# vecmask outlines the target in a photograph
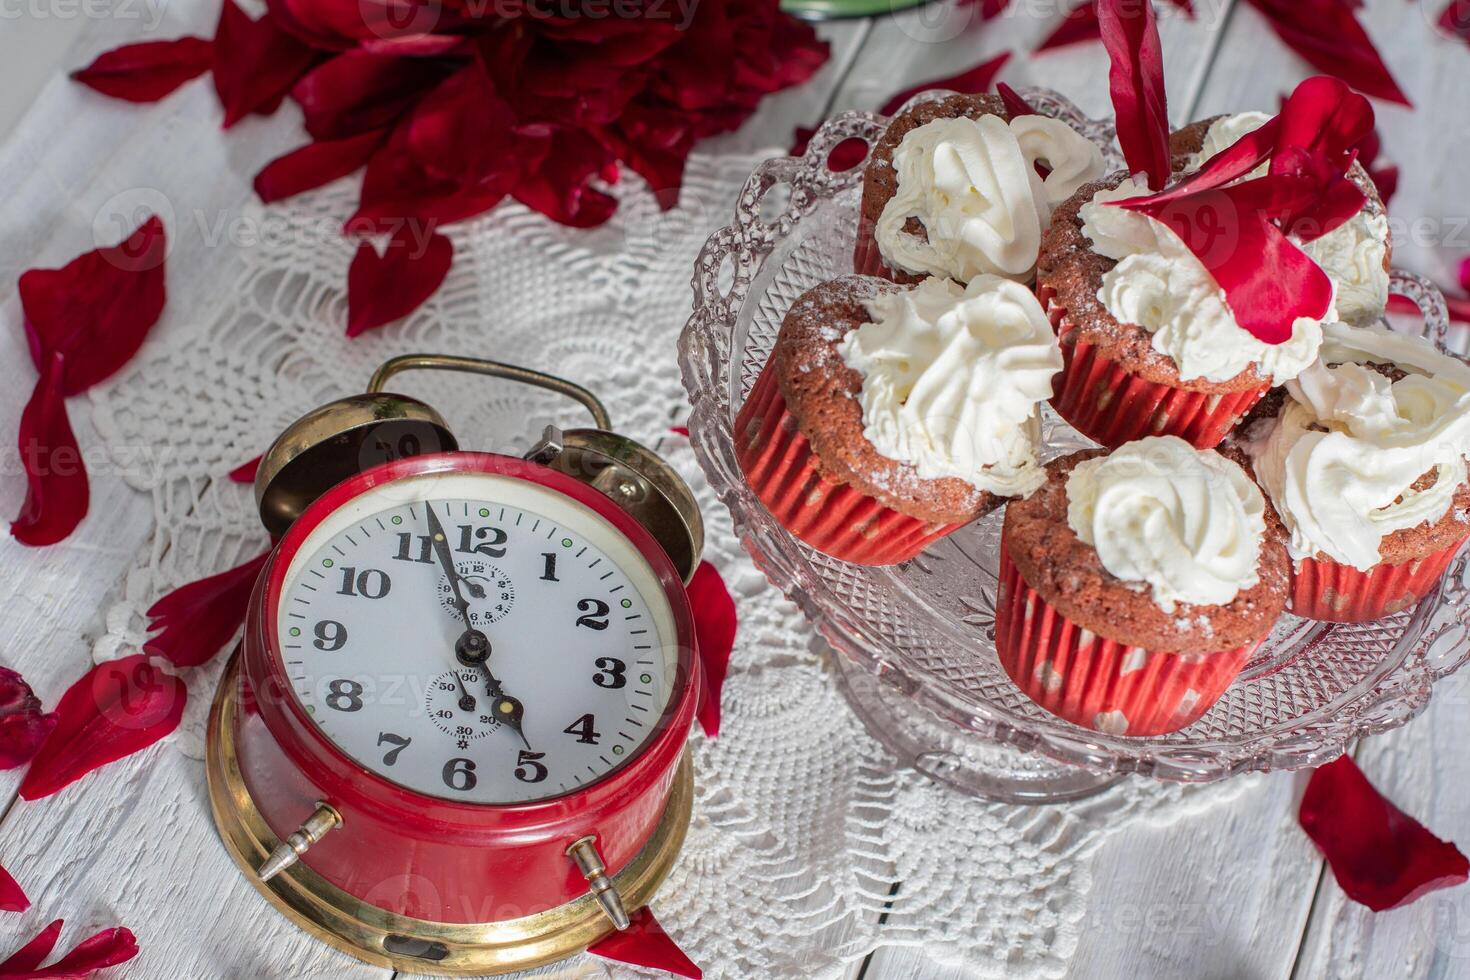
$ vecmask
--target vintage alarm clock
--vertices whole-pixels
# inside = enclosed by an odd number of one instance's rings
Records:
[[[261,461],[255,485],[261,517],[277,542],[255,587],[240,647],[221,683],[210,720],[207,767],[213,812],[226,848],[266,898],[308,932],[366,961],[418,974],[475,975],[525,969],[565,957],[626,926],[669,873],[692,812],[692,774],[685,742],[695,713],[700,671],[684,584],[699,561],[703,529],[692,495],[677,475],[651,451],[612,432],[600,401],[580,386],[527,369],[462,357],[411,355],[384,363],[364,394],[325,405],[288,427]],[[507,378],[570,395],[590,410],[595,428],[547,432],[526,457],[462,451],[442,418],[423,401],[383,391],[390,378],[404,369],[454,370]]]

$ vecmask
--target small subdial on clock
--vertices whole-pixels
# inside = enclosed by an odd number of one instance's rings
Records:
[[[480,630],[503,618],[509,613],[514,602],[515,592],[510,576],[494,565],[476,558],[457,561],[456,567],[461,578],[461,590],[469,608],[471,621]],[[455,604],[454,591],[446,576],[441,575],[437,588],[442,606],[457,619],[459,614]]]
[[[456,671],[446,671],[431,682],[426,698],[426,709],[435,726],[455,740],[457,746],[462,749],[468,748],[469,742],[498,730],[501,725],[493,716],[483,674],[475,668],[461,668],[457,672],[464,689],[475,699],[473,710],[465,710],[461,705],[461,686],[455,679]]]

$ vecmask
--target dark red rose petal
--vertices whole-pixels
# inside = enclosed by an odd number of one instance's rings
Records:
[[[180,667],[198,666],[212,659],[239,631],[245,619],[252,590],[261,569],[269,555],[269,551],[235,568],[179,587],[157,601],[147,612],[151,637],[143,647],[145,653],[163,658]]]
[[[233,469],[228,475],[229,480],[236,483],[254,484],[256,473],[263,457],[258,456]]]
[[[1161,190],[1171,174],[1170,129],[1168,118],[1161,44],[1151,2],[1132,0],[1101,0],[1096,7],[1101,37],[1110,59],[1110,91],[1116,119],[1118,140],[1130,169],[1147,175],[1149,188]]]
[[[606,959],[670,973],[695,980],[702,980],[702,971],[662,929],[649,908],[645,907],[630,915],[630,924],[627,929],[613,932],[587,948],[587,952]]]
[[[1263,14],[1279,37],[1289,46],[1318,70],[1339,78],[1363,93],[1407,106],[1411,104],[1394,79],[1350,6],[1340,0],[1249,0]]]
[[[0,770],[15,768],[30,761],[57,723],[57,715],[43,713],[41,701],[18,672],[0,667]]]
[[[1040,52],[1100,38],[1100,26],[1095,0],[1087,1],[1070,11],[1053,32],[1045,38],[1035,51]]]
[[[32,357],[38,371],[43,371],[54,352],[65,355],[64,394],[74,396],[115,373],[134,355],[161,314],[166,299],[165,280],[166,235],[162,220],[152,215],[119,245],[96,249],[82,255],[60,269],[30,269],[21,276],[18,284]]]
[[[421,231],[416,225],[406,224],[388,240],[384,254],[380,256],[369,241],[361,242],[349,269],[348,282],[349,313],[347,335],[352,338],[368,330],[397,320],[413,312],[438,289],[448,272],[453,260],[453,245],[447,237],[437,232],[431,233],[427,241],[421,241],[414,232]]]
[[[183,84],[210,69],[213,58],[212,42],[197,37],[187,36],[178,39],[125,45],[102,54],[88,66],[72,73],[72,78],[108,96],[134,102],[147,103],[162,99]]]
[[[58,352],[53,354],[21,416],[19,431],[19,451],[27,476],[27,495],[19,514],[11,526],[12,535],[23,544],[41,546],[53,544],[67,537],[86,515],[89,504],[89,486],[84,460],[67,416],[63,388],[65,358]]]
[[[270,114],[317,58],[317,52],[281,28],[269,13],[254,21],[231,0],[223,0],[214,46],[213,78],[217,94],[224,109],[224,125],[226,129],[251,113]]]
[[[348,175],[364,166],[386,139],[386,131],[377,131],[338,140],[320,141],[305,145],[278,158],[265,166],[254,178],[254,189],[263,203],[271,203],[317,188]]]
[[[30,906],[30,902],[20,885],[4,868],[0,866],[0,912],[25,912]],[[4,976],[4,969],[0,966],[0,977]]]
[[[35,757],[18,791],[23,799],[33,800],[51,795],[94,770],[146,748],[175,730],[182,716],[187,696],[185,683],[151,663],[146,655],[140,654],[95,666],[67,690],[56,707],[60,722]]]
[[[1470,0],[1450,0],[1441,13],[1437,22],[1439,27],[1448,34],[1470,43]]]
[[[1350,757],[1345,756],[1313,772],[1302,800],[1298,818],[1303,829],[1324,856],[1346,896],[1376,912],[1405,905],[1434,890],[1464,883],[1470,875],[1470,863],[1452,843],[1439,839],[1417,821],[1402,812],[1377,791]]]
[[[890,97],[878,111],[884,115],[892,115],[908,100],[921,92],[933,89],[948,90],[964,94],[977,94],[987,91],[997,75],[1011,57],[1011,52],[1005,51],[996,56],[951,76],[931,80],[905,89]]]
[[[703,683],[698,714],[702,728],[709,737],[716,737],[719,731],[721,694],[737,630],[737,615],[734,601],[717,570],[708,562],[701,562],[686,589],[693,614],[697,645],[703,672]]]
[[[23,947],[12,954],[0,964],[0,977],[24,974],[37,968],[50,954],[54,948],[64,924],[63,920],[54,920]]]

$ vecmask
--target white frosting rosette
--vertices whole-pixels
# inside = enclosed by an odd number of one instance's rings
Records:
[[[872,321],[849,333],[837,348],[845,363],[863,377],[860,399],[865,436],[882,456],[912,465],[923,479],[959,478],[981,490],[1004,496],[1028,496],[1045,481],[1036,457],[1039,429],[1038,404],[1051,396],[1052,378],[1062,368],[1062,357],[1047,317],[1030,289],[1009,279],[981,274],[964,287],[947,278],[929,278],[910,289],[886,292],[865,302]]]
[[[1120,580],[1147,586],[1157,606],[1172,615],[1178,603],[1220,606],[1259,582],[1258,566],[1265,527],[1263,494],[1242,467],[1211,450],[1197,450],[1177,436],[1149,437],[1125,444],[1107,455],[1082,461],[1073,468],[1066,483],[1068,524],[1082,541],[1094,547],[1104,568]]]
[[[1382,538],[1395,531],[1438,521],[1450,510],[1456,491],[1467,479],[1465,453],[1470,450],[1470,365],[1438,351],[1427,341],[1383,328],[1328,324],[1320,359],[1286,387],[1290,397],[1278,418],[1249,445],[1256,475],[1272,498],[1290,535],[1289,551],[1294,560],[1320,555],[1365,572],[1379,563]],[[1371,368],[1373,364],[1394,366],[1406,374],[1396,381]],[[1436,475],[1432,485],[1415,491],[1413,484],[1430,471]],[[1458,517],[1470,525],[1470,513]]]
[[[965,282],[989,273],[1023,281],[1033,275],[1042,235],[1050,220],[1051,210],[1087,182],[1103,175],[1104,163],[1098,148],[1062,121],[1039,115],[1019,116],[1009,122],[998,116],[986,115],[976,119],[965,117],[936,119],[906,133],[892,156],[898,187],[877,218],[874,236],[882,257],[893,267],[912,274],[943,276]],[[925,238],[903,230],[909,218],[916,218],[924,225]],[[1051,169],[1044,179],[1035,168],[1039,160]]]

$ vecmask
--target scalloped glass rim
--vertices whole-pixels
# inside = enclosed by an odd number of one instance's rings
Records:
[[[735,458],[731,422],[744,393],[740,367],[748,348],[736,333],[759,317],[779,325],[777,287],[794,292],[824,276],[812,252],[849,253],[862,166],[835,173],[825,165],[834,146],[856,137],[871,146],[886,128],[886,117],[850,111],[826,122],[812,139],[803,157],[775,157],[758,166],[739,196],[734,223],[713,233],[694,265],[695,308],[680,338],[681,375],[692,400],[691,436],[698,460],[732,517],[739,540],[768,579],[797,604],[834,649],[963,730],[1099,773],[1133,772],[1181,781],[1209,781],[1248,771],[1318,766],[1342,753],[1353,739],[1401,726],[1426,707],[1434,681],[1458,669],[1470,655],[1470,602],[1466,602],[1468,549],[1462,549],[1441,586],[1414,609],[1364,627],[1339,627],[1285,618],[1273,638],[1279,649],[1255,659],[1217,707],[1184,731],[1157,737],[1110,736],[1074,726],[1029,703],[1016,688],[991,685],[988,696],[975,694],[966,672],[1000,671],[982,633],[967,633],[941,603],[904,582],[948,544],[993,577],[974,556],[984,549],[984,520],[897,569],[867,569],[833,561],[800,544],[773,520],[746,485]],[[1370,664],[1342,693],[1300,711],[1223,728],[1215,716],[1237,690],[1295,680],[1309,691],[1339,664],[1328,658],[1346,642],[1368,643],[1355,664]],[[1046,89],[1027,89],[1024,94],[1036,106],[1067,121],[1101,147],[1111,168],[1122,166],[1110,123],[1086,118],[1069,101]],[[1425,332],[1443,345],[1449,321],[1441,293],[1430,284],[1410,274],[1394,272],[1393,290],[1414,300],[1425,313]],[[1047,433],[1053,450],[1087,443],[1052,415]],[[916,653],[898,642],[932,631],[941,642]],[[976,623],[984,627],[983,590],[971,588],[978,595]],[[931,91],[915,97],[904,107],[950,94]],[[974,529],[975,546],[967,551],[957,540]],[[942,659],[959,656],[960,664],[933,663],[936,649]]]

